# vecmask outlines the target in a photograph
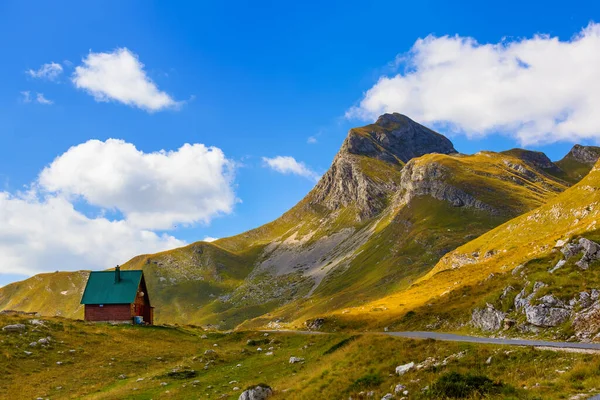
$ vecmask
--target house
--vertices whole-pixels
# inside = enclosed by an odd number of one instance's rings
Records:
[[[134,317],[142,317],[144,323],[153,324],[153,308],[150,303],[147,288],[142,270],[134,270],[122,271],[118,265],[114,271],[91,271],[80,303],[85,305],[85,321],[104,321],[128,323],[134,323]]]

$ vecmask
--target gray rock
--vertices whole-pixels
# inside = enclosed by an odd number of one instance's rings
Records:
[[[516,310],[520,310],[528,306],[538,290],[546,286],[543,282],[535,282],[533,287],[532,294],[527,295],[524,287],[519,294],[515,297],[514,302],[514,306]]]
[[[494,331],[498,330],[502,327],[502,323],[506,316],[507,315],[503,312],[495,309],[492,304],[488,304],[485,308],[481,309],[477,309],[473,310],[472,317],[472,324],[476,327],[483,330],[488,331]]]
[[[575,314],[572,325],[576,336],[580,339],[589,339],[595,335],[600,331],[600,302],[598,300],[589,307],[576,313]]]
[[[394,394],[388,393],[382,397],[381,400],[392,400],[394,396],[392,395]]]
[[[559,269],[566,264],[566,260],[562,259],[564,260],[559,260],[555,266],[548,271],[549,273],[553,273],[557,270]]]
[[[584,146],[577,144],[573,146],[573,147],[565,157],[566,158],[572,158],[579,162],[584,163],[590,165],[594,165],[598,159],[600,155],[600,148],[593,146]]]
[[[545,304],[538,305],[530,305],[525,308],[525,313],[527,321],[531,324],[540,327],[551,327],[559,325],[567,320],[570,316],[571,312],[569,309],[558,307],[552,307]]]
[[[397,384],[394,389],[394,393],[397,394],[399,394],[403,392],[406,388],[406,386],[401,384]]]
[[[26,328],[27,327],[23,324],[10,324],[12,325],[7,325],[2,328],[3,331],[6,332],[21,332],[25,330]]]
[[[273,392],[271,388],[267,386],[257,386],[246,390],[239,396],[238,400],[264,400],[271,396]]]
[[[567,243],[566,245],[562,247],[560,251],[562,252],[566,260],[579,253],[582,249],[582,247],[578,244],[571,243]]]
[[[397,366],[395,370],[396,374],[401,375],[402,375],[409,371],[415,367],[415,363],[413,362],[411,362],[406,364],[398,366]]]
[[[304,361],[304,358],[301,358],[292,356],[291,358],[290,356],[289,362],[290,364],[299,363]]]

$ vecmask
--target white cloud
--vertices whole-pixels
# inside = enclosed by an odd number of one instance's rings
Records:
[[[232,187],[233,165],[218,148],[208,148],[201,144],[185,145],[176,151],[163,151],[152,153],[142,153],[131,144],[120,140],[110,139],[104,142],[93,140],[71,148],[44,169],[27,192],[12,193],[0,190],[0,274],[33,274],[46,271],[86,269],[103,269],[122,263],[138,254],[151,253],[181,246],[186,243],[168,234],[159,234],[153,231],[167,229],[175,223],[207,222],[217,214],[231,211],[235,198]],[[100,207],[100,211],[111,209],[119,211],[123,215],[110,220],[94,206]],[[74,204],[82,204],[87,213],[75,208]],[[101,214],[91,218],[92,213]]]
[[[373,119],[385,112],[401,112],[422,123],[444,124],[471,137],[482,136],[497,131],[514,137],[524,145],[561,141],[600,140],[600,28],[600,24],[591,24],[568,41],[544,35],[493,44],[479,44],[474,38],[457,36],[429,37],[417,40],[409,53],[399,56],[398,61],[407,68],[394,76],[382,76],[376,84],[366,92],[359,105],[348,110],[346,116],[350,118]]]
[[[123,221],[110,221],[104,218],[90,218],[75,210],[70,202],[61,197],[49,196],[41,199],[34,195],[12,195],[6,192],[0,192],[0,274],[31,274],[56,270],[101,269],[108,268],[121,263],[138,254],[161,251],[186,244],[172,236],[164,235],[160,236],[151,231],[138,229]]]
[[[106,102],[113,100],[151,112],[176,107],[179,103],[166,93],[159,90],[155,83],[149,78],[144,70],[144,65],[139,60],[137,56],[126,48],[121,48],[109,53],[89,53],[87,57],[82,60],[83,64],[76,67],[72,79],[77,88],[83,89],[93,96],[96,101]]]
[[[307,139],[307,143],[310,144],[316,144],[317,142],[317,138],[315,136],[311,136]]]
[[[272,158],[262,157],[262,159],[266,166],[280,173],[285,174],[293,174],[298,175],[314,180],[318,180],[319,175],[306,166],[303,162],[296,161],[293,157],[289,156],[277,156]]]
[[[43,93],[36,93],[36,101],[41,104],[48,105],[52,105],[54,102],[44,97]]]
[[[37,70],[30,69],[25,71],[28,75],[34,78],[45,79],[52,81],[56,80],[63,71],[63,67],[57,63],[52,62],[44,64]]]
[[[21,101],[24,103],[30,103],[31,101],[31,95],[30,91],[21,91],[20,93],[22,97],[21,96]]]
[[[212,242],[217,240],[220,238],[209,237],[211,236],[207,236],[202,240],[205,242]]]
[[[233,175],[234,163],[226,158],[220,149],[199,144],[185,144],[176,151],[165,151],[146,153],[138,150],[134,145],[120,140],[111,139],[104,141],[92,140],[71,148],[41,172],[38,184],[45,190],[69,197],[83,197],[89,204],[106,209],[120,210],[128,223],[139,228],[152,229],[168,229],[179,223],[189,224],[197,222],[208,223],[214,216],[231,212],[236,201],[233,189]]]

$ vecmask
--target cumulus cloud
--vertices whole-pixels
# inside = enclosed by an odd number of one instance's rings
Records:
[[[233,162],[227,159],[220,149],[199,144],[185,144],[176,151],[161,151],[148,154],[138,150],[133,144],[114,139],[104,141],[92,140],[71,148],[43,170],[39,177],[39,183],[45,190],[70,197],[81,197],[90,204],[106,209],[116,209],[123,213],[128,223],[139,228],[152,229],[168,229],[179,223],[189,224],[199,222],[207,223],[216,215],[231,212],[236,200],[233,188]]]
[[[0,273],[29,275],[56,270],[101,269],[108,268],[121,263],[139,254],[160,251],[184,245],[186,243],[168,235],[158,235],[151,231],[138,229],[123,221],[111,221],[105,218],[90,218],[75,210],[72,204],[63,198],[52,196],[41,198],[29,195],[12,195],[6,192],[0,192],[0,258]]]
[[[264,165],[280,173],[285,174],[293,174],[305,177],[314,180],[318,180],[319,175],[306,166],[303,162],[297,162],[294,157],[288,156],[277,156],[272,158],[262,157]]]
[[[516,40],[507,40],[494,44],[480,44],[474,38],[457,36],[429,37],[417,40],[409,52],[398,57],[398,65],[405,69],[393,76],[382,76],[374,86],[367,91],[358,105],[347,111],[346,117],[370,120],[385,112],[401,112],[422,123],[442,124],[470,137],[484,136],[492,132],[498,132],[514,137],[524,145],[590,139],[600,141],[600,38],[600,24],[593,23],[565,42],[545,34]]]
[[[33,78],[44,79],[52,81],[56,80],[63,72],[63,67],[57,63],[52,62],[44,64],[37,70],[29,69],[24,72]]]
[[[46,98],[45,97],[43,94],[44,93],[36,93],[36,101],[41,104],[47,105],[51,105],[54,103],[53,101]]]
[[[212,242],[217,240],[220,238],[209,237],[211,236],[207,236],[202,240],[205,242]]]
[[[175,151],[144,153],[122,140],[110,139],[106,141],[91,140],[73,147],[57,158],[43,170],[27,192],[12,193],[0,190],[0,274],[33,274],[46,271],[107,268],[123,262],[138,254],[157,252],[186,244],[169,234],[156,232],[172,228],[175,223],[207,222],[218,214],[230,212],[235,202],[233,190],[233,163],[226,158],[220,149],[197,144],[187,144]],[[106,211],[115,210],[114,214]]]
[[[137,55],[126,48],[121,48],[109,53],[96,53],[90,52],[87,57],[82,60],[82,65],[76,67],[72,79],[76,87],[85,90],[99,102],[116,101],[151,112],[177,107],[178,103],[166,93],[159,90],[155,83],[148,77]]]

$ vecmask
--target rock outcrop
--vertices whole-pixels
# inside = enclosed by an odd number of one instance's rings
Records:
[[[506,316],[506,313],[495,309],[492,304],[488,304],[485,308],[481,309],[477,309],[473,310],[472,317],[472,324],[477,328],[481,329],[485,331],[497,331],[503,326],[503,322]]]
[[[321,204],[333,211],[350,205],[358,207],[360,219],[370,218],[382,210],[386,204],[385,198],[399,188],[394,175],[399,176],[401,166],[413,158],[432,153],[452,154],[457,153],[450,141],[446,137],[427,128],[398,113],[382,115],[374,124],[359,128],[351,129],[340,150],[336,156],[330,168],[318,183],[311,193],[311,202]],[[390,173],[370,173],[362,162],[365,157],[380,160],[386,163]],[[367,168],[378,168],[376,165]]]

